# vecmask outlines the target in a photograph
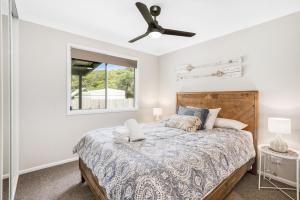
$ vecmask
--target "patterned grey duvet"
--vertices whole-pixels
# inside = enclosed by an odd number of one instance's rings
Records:
[[[188,133],[183,130],[165,127],[162,123],[150,123],[148,124],[142,124],[146,139],[143,141],[131,143],[114,143],[112,132],[115,128],[104,128],[91,131],[84,136],[74,148],[74,153],[78,153],[80,157],[92,171],[94,175],[98,178],[99,184],[106,189],[108,198],[115,200],[122,199],[134,199],[138,200],[153,199],[157,200],[176,199],[202,199],[233,172],[255,156],[251,133],[247,132],[230,129],[222,129],[218,128],[211,130],[206,130],[193,133]]]

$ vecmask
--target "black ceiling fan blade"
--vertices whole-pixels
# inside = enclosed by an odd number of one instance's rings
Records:
[[[150,33],[148,32],[146,32],[146,33],[135,38],[129,41],[129,43],[132,43],[145,37]]]
[[[136,5],[138,9],[144,18],[148,25],[151,25],[149,24],[154,23],[154,21],[151,15],[149,10],[146,5],[140,2],[137,2]]]
[[[163,34],[178,36],[189,37],[191,37],[195,35],[195,33],[182,31],[175,30],[169,29],[164,29]]]

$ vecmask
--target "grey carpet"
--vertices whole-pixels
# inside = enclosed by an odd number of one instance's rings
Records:
[[[95,200],[93,195],[86,184],[80,184],[80,173],[78,167],[78,162],[70,163],[30,173],[20,176],[18,186],[16,193],[16,200]],[[246,175],[235,188],[226,200],[285,200],[289,199],[278,191],[272,190],[262,190],[258,191],[257,187],[258,177],[250,174],[246,174]],[[291,195],[295,196],[294,192],[290,192]],[[263,184],[268,185],[267,182]]]
[[[9,190],[8,186],[9,182],[8,184],[8,178],[7,178],[3,180],[3,194],[2,198],[3,200],[7,200],[8,198],[8,188]]]

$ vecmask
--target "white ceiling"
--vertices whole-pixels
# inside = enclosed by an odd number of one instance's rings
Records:
[[[149,7],[154,4],[161,6],[162,10],[161,14],[158,18],[159,24],[166,28],[177,29],[185,31],[189,31],[197,33],[195,37],[189,38],[170,36],[164,36],[159,39],[155,39],[145,38],[132,44],[128,43],[129,40],[145,32],[147,27],[146,23],[137,9],[135,5],[136,0],[16,0],[20,18],[24,20],[29,21],[51,27],[119,45],[156,55],[161,55],[182,48],[236,31],[280,17],[287,15],[300,10],[300,0],[193,0],[146,0],[142,1]]]

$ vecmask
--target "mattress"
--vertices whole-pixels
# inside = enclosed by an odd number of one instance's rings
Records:
[[[128,143],[115,143],[112,132],[116,127],[99,129],[88,132],[79,142],[74,148],[73,152],[78,154],[98,180],[100,186],[106,190],[107,197],[114,200],[121,199],[134,199],[138,200],[151,199],[202,199],[237,169],[246,163],[255,156],[255,152],[251,133],[244,131],[229,129],[216,128],[211,130],[204,130],[193,133],[189,133],[179,129],[165,127],[163,123],[149,123],[147,124],[141,124],[146,139],[143,141]]]

